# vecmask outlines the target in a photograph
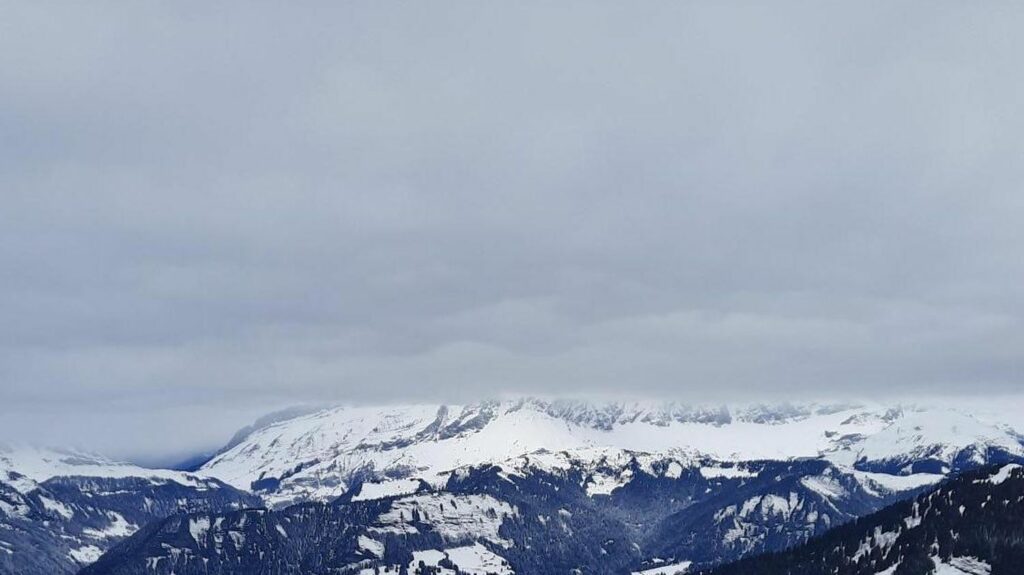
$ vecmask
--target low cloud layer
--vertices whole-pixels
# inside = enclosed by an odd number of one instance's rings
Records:
[[[798,3],[670,2],[620,3],[328,3],[300,8],[247,3],[136,3],[63,5],[15,1],[0,13],[0,438],[72,442],[123,454],[182,452],[223,441],[233,429],[267,409],[300,402],[462,401],[503,394],[617,394],[699,401],[1015,393],[1022,385],[1024,294],[1024,111],[1024,7],[1013,3],[912,2]]]

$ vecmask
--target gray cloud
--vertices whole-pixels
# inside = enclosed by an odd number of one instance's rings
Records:
[[[294,402],[460,400],[505,393],[623,393],[695,400],[1016,392],[1021,384],[1024,182],[1024,75],[1024,9],[1014,3],[828,2],[462,3],[325,3],[300,10],[259,4],[123,3],[57,6],[15,1],[0,11],[0,435],[84,443],[118,453],[172,452],[212,445],[261,411]]]

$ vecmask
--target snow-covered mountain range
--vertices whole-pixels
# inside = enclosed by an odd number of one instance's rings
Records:
[[[335,407],[279,421],[252,430],[198,470],[242,489],[256,491],[272,506],[302,500],[328,500],[367,480],[417,478],[432,484],[442,484],[449,473],[461,467],[497,463],[516,470],[524,465],[564,467],[571,462],[656,461],[670,457],[682,466],[693,466],[704,460],[735,461],[823,458],[848,469],[900,477],[916,473],[939,474],[991,460],[1024,455],[1021,438],[1011,427],[947,408],[804,404],[800,405],[695,408],[681,404],[608,403],[524,399],[464,406],[422,405],[385,408]],[[593,489],[610,489],[608,476],[593,474]],[[903,478],[880,480],[900,483]]]
[[[1015,430],[998,419],[947,407],[862,404],[796,404],[698,407],[672,403],[600,403],[529,398],[458,406],[335,407],[273,414],[239,432],[224,448],[193,472],[148,469],[84,453],[0,448],[0,573],[73,573],[148,524],[155,531],[130,537],[156,545],[124,554],[126,565],[142,557],[134,573],[197,573],[217,563],[225,574],[257,566],[266,554],[277,554],[283,574],[294,561],[312,560],[339,573],[427,565],[442,573],[445,564],[480,565],[480,573],[555,573],[560,568],[602,573],[657,572],[673,565],[699,568],[793,545],[916,493],[962,471],[993,464],[1024,461],[1024,444]],[[336,557],[302,555],[322,544],[339,546]],[[348,527],[328,542],[324,530],[340,521]],[[242,511],[265,505],[271,512]],[[315,507],[288,505],[312,501]]]

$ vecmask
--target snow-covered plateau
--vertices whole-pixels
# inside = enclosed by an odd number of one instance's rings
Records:
[[[442,485],[450,473],[462,467],[495,464],[511,474],[533,468],[566,469],[580,465],[593,468],[593,494],[615,488],[629,477],[610,472],[635,460],[648,466],[668,460],[664,473],[677,473],[681,467],[704,467],[707,474],[723,473],[707,461],[730,462],[819,458],[858,472],[868,488],[906,489],[928,483],[960,466],[1006,456],[1024,455],[1021,437],[1007,425],[947,407],[822,404],[693,407],[679,404],[641,403],[594,403],[524,399],[463,406],[421,405],[386,407],[333,407],[255,428],[200,468],[199,472],[243,489],[259,491],[271,506],[307,499],[330,500],[367,481],[370,492],[382,481],[419,479],[431,485]],[[736,473],[734,466],[723,472]]]

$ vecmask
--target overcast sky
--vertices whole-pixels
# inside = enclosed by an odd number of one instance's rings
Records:
[[[1024,382],[1024,5],[1018,2],[389,2],[262,3],[192,2],[54,3],[16,0],[0,3],[0,439],[76,443],[119,455],[174,454],[216,445],[264,410],[305,402],[463,401],[502,394],[617,394],[699,401],[1015,393]]]

